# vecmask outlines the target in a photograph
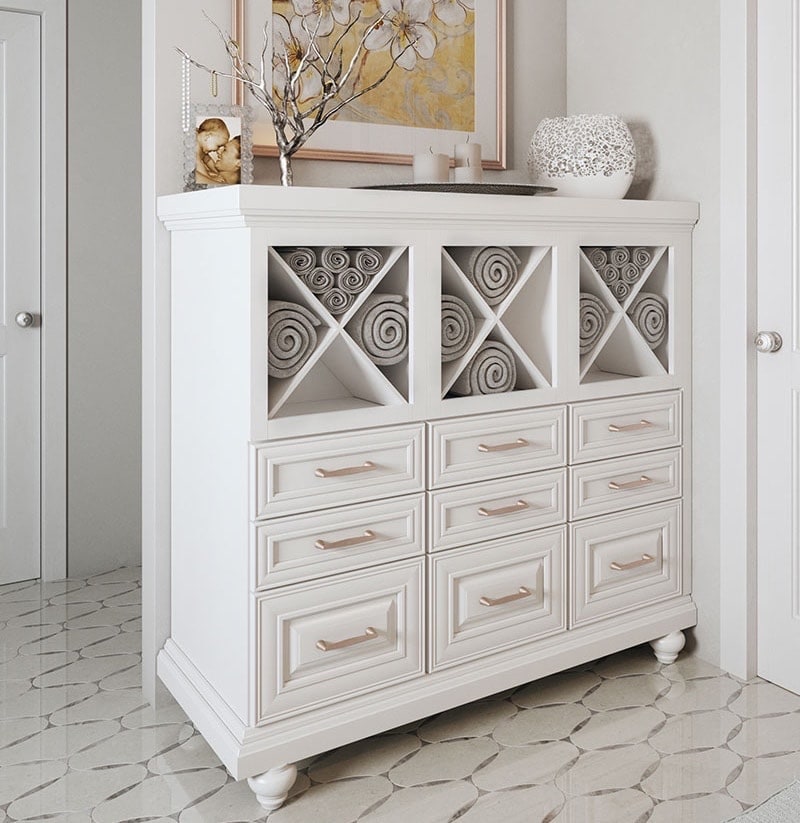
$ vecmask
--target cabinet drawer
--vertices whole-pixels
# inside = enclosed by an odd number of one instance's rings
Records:
[[[565,490],[566,486],[566,469],[557,469],[551,471],[519,476],[509,479],[472,484],[454,489],[429,493],[430,525],[429,546],[435,551],[514,534],[564,522],[566,518]]]
[[[257,447],[255,451],[255,497],[253,518],[348,504],[393,495],[423,491],[423,426],[406,426],[389,429],[359,431],[343,434],[286,441]]]
[[[256,588],[268,588],[416,555],[424,554],[424,494],[337,509],[318,514],[290,517],[273,520],[254,526],[256,553]]]
[[[643,395],[574,405],[571,409],[572,426],[571,447],[571,463],[578,463],[610,457],[614,457],[676,446],[681,444],[681,396],[679,391],[661,394]]]
[[[565,435],[566,413],[564,406],[539,410],[486,415],[430,424],[431,450],[430,484],[431,488],[502,477],[562,465],[565,461]]]
[[[422,616],[423,602],[423,558],[339,576],[335,579],[289,587],[257,597],[257,722],[338,701],[413,677],[423,672]]]
[[[681,495],[681,449],[674,449],[578,466],[570,469],[570,499],[571,519],[578,519],[672,499]]]
[[[432,556],[429,560],[431,597],[430,668],[434,670],[526,643],[566,628],[564,563],[565,541],[565,526],[507,540],[493,542]]]
[[[681,503],[675,502],[650,507],[632,512],[599,518],[571,526],[572,567],[573,573],[571,607],[571,625],[576,626],[680,594],[682,561],[681,540]]]

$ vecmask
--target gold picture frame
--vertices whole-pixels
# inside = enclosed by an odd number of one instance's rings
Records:
[[[471,132],[358,122],[331,121],[311,138],[308,145],[294,155],[301,159],[327,160],[395,164],[410,164],[414,154],[429,150],[452,155],[454,145],[468,140],[482,145],[482,164],[484,169],[503,169],[507,168],[506,27],[506,0],[475,0],[475,12],[481,19],[480,25],[475,24],[475,71],[473,79],[475,91],[475,128]],[[245,58],[261,52],[264,19],[248,18],[247,0],[232,0],[232,38],[239,43]],[[253,124],[253,153],[258,156],[274,157],[278,155],[271,124],[264,111],[257,110]],[[233,81],[233,104],[242,106],[245,102],[245,92],[241,83]]]

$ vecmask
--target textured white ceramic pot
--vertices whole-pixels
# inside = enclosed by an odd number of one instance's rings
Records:
[[[625,122],[616,115],[595,114],[548,118],[541,121],[533,136],[528,153],[528,167],[537,185],[555,186],[557,195],[618,199],[625,196],[633,180],[636,158],[633,139]]]

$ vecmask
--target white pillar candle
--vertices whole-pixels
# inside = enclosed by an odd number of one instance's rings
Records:
[[[429,152],[414,155],[413,160],[413,181],[416,183],[445,183],[449,182],[449,159],[448,155]]]
[[[461,144],[456,144],[454,148],[455,166],[460,167],[469,166],[475,168],[481,168],[482,159],[481,156],[481,144],[468,142]]]
[[[454,181],[457,183],[481,183],[483,178],[482,175],[482,168],[479,166],[475,167],[471,166],[456,166],[454,169]]]

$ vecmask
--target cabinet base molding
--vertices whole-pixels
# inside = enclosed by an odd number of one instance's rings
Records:
[[[681,631],[675,631],[663,637],[650,641],[650,644],[658,661],[663,664],[671,664],[675,662],[680,652],[684,647],[685,643],[685,634]]]

